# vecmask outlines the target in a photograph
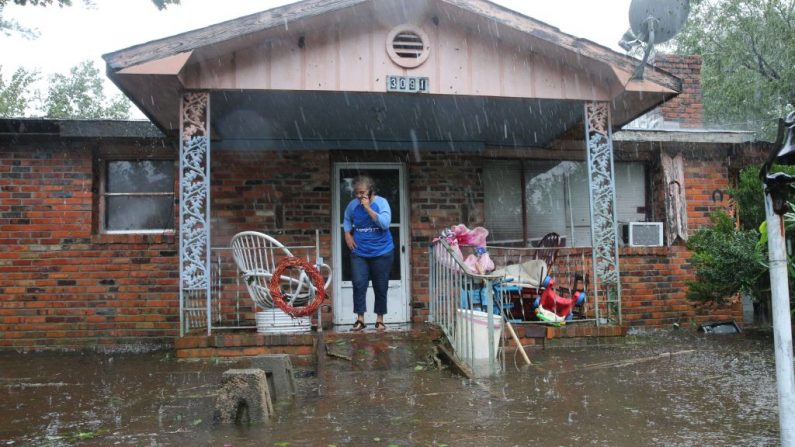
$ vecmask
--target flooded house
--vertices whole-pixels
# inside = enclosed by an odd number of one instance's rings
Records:
[[[433,239],[455,224],[487,228],[490,255],[497,265],[536,256],[545,235],[556,234],[554,270],[560,283],[580,281],[589,298],[579,316],[585,321],[549,332],[541,325],[516,325],[526,343],[552,336],[620,335],[630,327],[667,327],[676,323],[743,319],[742,304],[705,309],[686,301],[686,280],[692,279],[685,240],[717,210],[731,208],[727,190],[739,169],[765,155],[765,148],[744,132],[703,130],[698,58],[660,55],[639,79],[633,76],[638,60],[483,0],[307,0],[106,54],[107,74],[152,122],[0,119],[0,349],[177,345],[189,356],[217,355],[208,341],[178,341],[244,329],[256,333],[255,309],[231,255],[230,241],[241,231],[258,231],[276,239],[302,258],[321,259],[331,267],[328,294],[312,324],[325,329],[350,327],[354,320],[349,254],[342,236],[342,213],[351,196],[351,179],[362,173],[371,175],[391,205],[396,254],[389,284],[387,324],[423,323],[431,319]],[[253,340],[246,353],[268,353],[271,345],[289,353],[306,353],[298,335]]]

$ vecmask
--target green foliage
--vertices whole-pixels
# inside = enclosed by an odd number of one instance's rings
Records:
[[[33,86],[39,78],[39,73],[20,68],[12,75],[10,80],[4,80],[0,66],[0,117],[8,117],[38,116],[43,112],[47,118],[62,119],[129,119],[131,104],[128,99],[119,94],[111,98],[106,97],[100,72],[91,61],[86,61],[70,69],[69,74],[56,74],[51,77],[47,93],[43,100],[41,92]]]
[[[741,171],[738,186],[729,188],[729,192],[735,203],[742,228],[749,230],[758,228],[766,220],[764,205],[764,187],[759,174],[759,167],[750,166]]]
[[[32,5],[33,6],[49,6],[56,4],[61,7],[70,6],[73,4],[72,0],[11,0],[11,3],[22,6]],[[152,2],[159,10],[165,9],[170,4],[179,4],[181,0],[152,0]],[[0,0],[0,8],[8,4],[10,0]],[[93,5],[93,0],[83,0],[84,3],[88,5]]]
[[[733,218],[723,212],[717,212],[712,217],[714,226],[699,229],[688,239],[687,247],[694,252],[690,260],[695,270],[695,280],[688,282],[687,299],[708,304],[724,304],[741,292],[749,293],[752,297],[760,297],[768,287],[767,265],[764,260],[764,251],[757,249],[759,234],[756,230],[735,229]]]
[[[105,97],[102,78],[100,76],[100,72],[91,61],[85,61],[71,69],[68,75],[56,74],[51,77],[48,93],[43,105],[46,118],[67,119],[129,119],[131,103],[123,96],[117,95],[109,99]]]
[[[2,66],[0,66],[0,117],[19,117],[24,116],[31,103],[33,94],[31,91],[31,86],[38,78],[38,73],[34,71],[29,71],[23,68],[18,68],[13,74],[8,82],[2,77]]]
[[[11,3],[22,6],[30,5],[35,6],[48,6],[53,4],[53,0],[12,0]],[[56,2],[60,7],[67,6],[71,6],[72,3],[71,0],[59,0]],[[9,3],[8,0],[0,0],[0,6],[4,6]]]
[[[705,115],[708,122],[734,128],[745,128],[759,132],[761,138],[772,141],[775,136],[776,120],[795,108],[795,3],[791,0],[691,0],[691,11],[688,21],[676,40],[676,51],[681,54],[698,54],[703,56],[702,81]]]
[[[736,204],[742,228],[749,230],[758,229],[766,219],[764,204],[764,187],[761,179],[759,176],[760,166],[749,166],[742,170],[740,174],[738,185],[727,190]],[[775,172],[783,172],[791,175],[795,175],[795,166],[786,166],[774,165],[772,171]]]
[[[17,34],[30,39],[35,39],[39,34],[36,30],[28,28],[22,25],[15,20],[4,17],[2,8],[9,4],[14,4],[20,6],[33,6],[44,7],[56,5],[60,7],[69,7],[73,5],[73,0],[0,0],[0,33],[9,36],[13,34]],[[160,10],[164,10],[170,5],[176,5],[180,4],[180,0],[151,0],[154,5]],[[94,7],[95,0],[82,0],[82,3],[88,7]]]
[[[2,14],[2,6],[0,6],[0,33],[9,36],[16,34],[28,39],[34,39],[38,37],[39,33],[33,29],[27,28],[21,25],[16,21],[12,19],[5,19]]]

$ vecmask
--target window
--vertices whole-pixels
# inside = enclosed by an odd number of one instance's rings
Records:
[[[107,233],[149,233],[173,231],[174,227],[175,169],[173,160],[104,160],[102,164],[100,204],[101,231]]]
[[[483,171],[485,206],[485,224],[490,233],[490,244],[519,244],[527,246],[550,232],[556,232],[566,239],[566,246],[591,246],[590,223],[590,203],[588,187],[587,167],[583,161],[554,161],[496,160],[487,162]],[[615,163],[615,173],[617,210],[616,217],[619,222],[646,221],[646,181],[645,166],[640,163]]]

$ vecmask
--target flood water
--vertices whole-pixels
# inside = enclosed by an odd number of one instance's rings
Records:
[[[294,368],[298,390],[295,399],[275,402],[275,414],[268,423],[238,427],[213,424],[212,414],[221,373],[237,364],[215,360],[177,361],[167,352],[148,354],[44,353],[0,353],[0,445],[23,446],[161,446],[433,446],[762,446],[779,444],[774,361],[772,339],[730,335],[707,335],[679,331],[625,337],[619,344],[578,348],[556,348],[529,352],[534,366],[517,369],[511,357],[503,374],[490,379],[465,380],[437,367],[427,346],[408,348],[397,341],[363,341],[329,347],[342,355],[324,356],[318,370]]]

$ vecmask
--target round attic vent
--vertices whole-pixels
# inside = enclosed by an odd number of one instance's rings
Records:
[[[387,52],[391,60],[398,65],[405,68],[412,68],[417,67],[426,61],[430,52],[430,47],[427,35],[422,30],[417,27],[409,25],[400,25],[391,30],[386,40]]]

